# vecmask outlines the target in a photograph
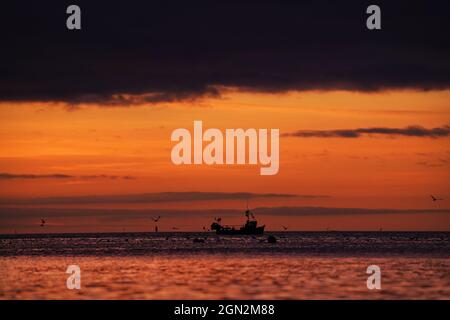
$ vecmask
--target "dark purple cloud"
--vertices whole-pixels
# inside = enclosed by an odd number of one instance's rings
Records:
[[[403,128],[374,127],[351,129],[323,130],[300,130],[293,132],[284,134],[284,136],[289,137],[309,138],[313,137],[318,138],[358,138],[366,135],[373,136],[371,135],[394,136],[421,137],[438,138],[450,136],[450,125],[445,126],[432,128],[428,129],[420,126],[410,126]]]
[[[212,217],[243,217],[243,210],[229,209],[224,209],[194,210],[188,209],[184,210],[170,209],[94,209],[64,208],[19,208],[7,207],[5,208],[0,208],[0,221],[13,219],[38,218],[44,216],[50,218],[91,217],[104,218],[110,221],[125,220],[140,218],[147,218],[160,215],[167,218]],[[252,210],[258,216],[277,216],[281,217],[294,216],[318,216],[367,215],[398,214],[430,214],[435,213],[450,214],[450,208],[436,209],[378,209],[354,208],[315,207],[257,207]]]
[[[4,173],[0,173],[0,180],[23,179],[85,179],[89,180],[90,179],[134,179],[134,177],[130,176],[104,175],[105,174],[99,175],[84,175],[78,176],[63,174],[22,174]]]
[[[0,205],[43,205],[74,204],[127,203],[152,203],[175,202],[207,201],[218,200],[245,200],[255,198],[305,198],[309,199],[320,198],[325,198],[330,197],[325,195],[302,195],[278,193],[258,193],[236,192],[232,193],[222,192],[161,192],[159,193],[154,193],[114,195],[73,196],[61,197],[29,198],[20,199],[12,198],[0,198]]]
[[[448,17],[450,1],[376,1],[382,11],[382,30],[370,31],[366,28],[366,9],[373,1],[239,1],[163,2],[145,1],[109,2],[80,0],[76,2],[82,9],[82,30],[69,32],[65,27],[66,7],[72,2],[43,0],[24,3],[20,1],[8,1],[2,4],[0,66],[0,101],[54,101],[72,104],[87,103],[122,105],[187,100],[208,96],[219,96],[221,87],[232,87],[244,90],[263,92],[286,92],[292,90],[334,90],[375,91],[389,89],[411,89],[426,90],[450,88],[450,45],[446,39],[450,24]]]

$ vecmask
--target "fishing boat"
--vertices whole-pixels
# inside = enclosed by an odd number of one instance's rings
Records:
[[[229,225],[221,225],[221,218],[216,218],[214,224],[213,222],[211,226],[211,230],[215,230],[217,235],[262,235],[264,232],[265,225],[259,226],[252,212],[248,208],[245,212],[245,216],[248,218],[245,224],[241,226]]]

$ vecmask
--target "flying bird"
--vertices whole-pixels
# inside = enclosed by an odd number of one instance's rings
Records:
[[[432,195],[429,196],[431,197],[433,202],[443,200],[442,198],[437,198]]]
[[[43,219],[41,219],[41,223],[40,226],[43,227],[46,223],[47,222]]]
[[[282,226],[285,231],[289,228],[288,227],[282,225]]]
[[[155,222],[158,222],[161,217],[162,216],[159,216],[155,218],[153,217],[150,218]]]

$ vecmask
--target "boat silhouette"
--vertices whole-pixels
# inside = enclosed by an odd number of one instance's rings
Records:
[[[257,225],[257,221],[255,218],[253,213],[248,209],[245,212],[245,216],[248,218],[245,224],[241,226],[231,225],[221,225],[221,218],[215,218],[215,222],[211,223],[211,230],[215,230],[217,235],[256,235],[254,234],[260,235],[264,233],[265,225],[259,226]]]

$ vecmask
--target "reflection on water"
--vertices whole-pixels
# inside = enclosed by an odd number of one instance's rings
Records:
[[[438,257],[450,257],[450,233],[446,232],[283,232],[273,233],[278,239],[276,246],[267,242],[267,236],[217,236],[211,233],[127,233],[105,234],[31,235],[0,235],[0,256],[19,255],[53,256],[58,255],[99,255],[168,255],[234,253],[263,254],[298,254],[315,255],[320,254],[335,255],[368,255],[373,256],[384,255],[434,255]],[[206,239],[204,243],[193,243],[194,238]]]
[[[365,299],[420,298],[435,299],[450,298],[450,259],[398,258],[347,258],[284,256],[247,257],[239,255],[196,255],[179,257],[79,257],[75,258],[59,257],[14,257],[0,258],[2,277],[0,285],[0,298],[7,299],[333,299]],[[382,272],[382,290],[368,290],[366,286],[366,267],[371,264],[380,265]],[[82,271],[80,291],[66,289],[66,270],[68,264],[78,264]]]
[[[288,235],[278,234],[279,242],[273,246],[266,243],[264,238],[230,238],[218,239],[213,236],[208,237],[205,243],[192,243],[192,235],[141,235],[53,236],[41,236],[37,238],[7,237],[0,238],[0,299],[7,299],[343,299],[450,299],[450,267],[448,233],[410,235],[379,235],[373,234],[317,235],[292,233]],[[366,267],[372,264],[380,266],[382,273],[382,290],[368,290],[366,286]],[[66,289],[66,267],[72,263],[81,267],[81,291]]]

